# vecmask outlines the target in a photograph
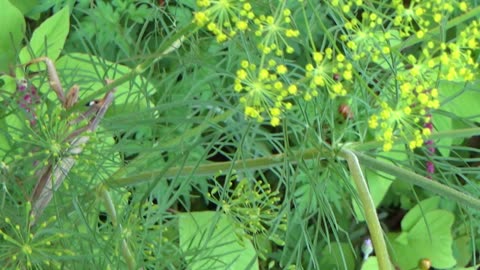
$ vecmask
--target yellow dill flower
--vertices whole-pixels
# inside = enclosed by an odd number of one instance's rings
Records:
[[[275,52],[275,55],[282,56],[285,51],[290,54],[294,52],[294,48],[288,43],[288,39],[292,39],[298,37],[300,33],[297,29],[292,28],[290,25],[291,19],[290,20],[291,12],[289,9],[284,9],[283,12],[275,13],[275,16],[266,16],[262,15],[255,19],[254,22],[257,28],[254,33],[261,38],[261,40],[258,45],[259,49],[265,54]]]
[[[237,70],[234,86],[235,91],[239,92],[244,95],[240,98],[240,102],[245,106],[244,112],[246,117],[255,119],[261,122],[265,119],[270,119],[270,124],[275,126],[280,123],[282,111],[291,108],[291,103],[284,101],[298,92],[296,85],[289,85],[280,80],[280,75],[284,75],[287,71],[286,65],[276,65],[275,61],[267,61],[268,68],[262,67],[258,68],[244,59],[239,66],[243,67]]]
[[[208,23],[207,30],[208,30],[215,35],[217,42],[221,43],[226,41],[237,34],[238,31],[243,32],[247,31],[251,22],[255,19],[255,15],[252,10],[252,6],[248,3],[243,3],[243,1],[225,0],[219,1],[197,0],[197,6],[201,9],[194,13],[194,17],[193,22],[197,25],[203,27]]]
[[[194,23],[200,26],[204,26],[209,20],[207,15],[203,12],[199,11],[194,13]]]
[[[369,118],[368,122],[368,126],[372,129],[376,129],[378,126],[378,119],[377,115],[373,115]]]
[[[277,73],[281,75],[285,74],[288,71],[286,66],[284,65],[278,65],[276,71],[277,69]]]

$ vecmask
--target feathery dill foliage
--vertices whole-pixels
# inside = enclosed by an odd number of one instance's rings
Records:
[[[72,9],[78,28],[66,42],[65,53],[89,52],[89,56],[129,63],[132,71],[144,59],[155,58],[141,78],[158,90],[130,108],[130,92],[124,107],[115,107],[102,123],[78,155],[71,150],[67,137],[85,123],[69,124],[79,116],[62,110],[47,110],[40,116],[16,109],[22,121],[10,135],[18,137],[7,157],[0,159],[0,176],[3,187],[0,208],[5,215],[0,221],[0,261],[8,269],[75,268],[80,266],[98,269],[184,269],[209,269],[206,260],[217,267],[250,265],[256,269],[354,269],[361,264],[360,245],[365,243],[363,259],[368,260],[373,248],[362,218],[356,208],[358,197],[345,163],[337,160],[337,151],[349,143],[380,142],[378,152],[412,171],[426,172],[419,163],[427,164],[429,175],[462,189],[450,160],[437,158],[435,143],[429,139],[433,129],[435,114],[443,105],[441,81],[467,85],[475,83],[479,76],[480,19],[466,20],[452,38],[448,23],[473,9],[468,1],[384,1],[340,0],[326,1],[304,0],[259,1],[237,0],[157,1],[134,3],[124,0],[113,0],[90,7],[85,0]],[[76,162],[37,225],[30,227],[30,194],[43,169],[67,156],[74,156]],[[390,182],[382,195],[374,194],[376,206],[385,198],[384,206],[410,210],[418,199],[429,198],[427,191],[412,195],[399,186],[387,195]],[[234,237],[226,242],[214,240],[218,223],[208,219],[209,232],[194,218],[196,213],[213,209]],[[190,27],[182,47],[167,55],[157,53],[172,32],[186,25]],[[374,170],[366,172],[370,184],[386,179]],[[476,186],[472,179],[478,170],[472,169],[463,177],[469,186]],[[479,159],[457,158],[453,158],[465,167]],[[208,242],[197,241],[197,237],[217,244],[222,251],[218,254]],[[252,258],[243,258],[250,245],[254,246]],[[184,220],[191,220],[198,228],[184,226]],[[226,179],[206,176],[218,175],[219,171],[228,175]],[[313,156],[306,149],[314,147],[319,152]],[[70,77],[61,79],[75,83],[74,71]],[[139,85],[132,80],[127,83],[131,89]],[[181,238],[194,231],[194,239]],[[91,31],[100,25],[105,27],[100,31]],[[406,144],[400,151],[398,140]]]
[[[272,126],[280,126],[282,115],[292,108],[292,101],[299,96],[308,102],[314,97],[334,99],[340,97],[354,98],[359,90],[355,85],[356,74],[375,74],[381,68],[388,67],[393,70],[392,76],[387,76],[373,106],[379,111],[369,117],[368,125],[375,133],[376,139],[384,142],[383,151],[391,150],[395,138],[410,139],[409,148],[414,149],[422,146],[431,132],[426,126],[431,122],[430,111],[440,107],[437,85],[438,80],[473,82],[477,63],[472,52],[478,45],[478,21],[473,21],[460,33],[459,38],[446,42],[434,40],[427,42],[421,49],[421,53],[404,55],[397,50],[401,40],[412,35],[422,39],[428,31],[441,27],[450,18],[468,10],[468,4],[463,1],[410,1],[407,7],[403,1],[395,1],[390,5],[368,6],[362,1],[330,1],[331,11],[338,24],[342,26],[340,40],[347,45],[340,49],[335,42],[320,52],[314,47],[304,50],[312,57],[301,73],[298,66],[295,72],[288,70],[296,67],[292,62],[286,62],[284,56],[295,52],[294,46],[302,42],[299,30],[292,19],[292,11],[285,6],[288,1],[280,1],[273,9],[271,14],[260,14],[262,7],[257,2],[241,1],[197,1],[199,10],[195,12],[194,21],[198,26],[204,26],[217,37],[218,43],[226,42],[241,33],[257,44],[258,52],[248,52],[252,59],[240,60],[233,88],[242,95],[240,102],[244,107],[245,116],[261,122],[268,120]],[[298,5],[306,9],[309,5],[299,0]],[[354,62],[365,62],[368,66],[353,65]]]
[[[54,269],[61,268],[63,260],[75,254],[68,246],[65,241],[70,235],[64,231],[59,229],[55,229],[51,227],[57,220],[56,216],[51,217],[34,229],[27,227],[29,217],[28,213],[31,207],[31,203],[26,203],[23,210],[25,215],[14,220],[6,216],[1,222],[0,235],[2,239],[0,243],[0,260],[4,269],[33,269],[47,267]]]
[[[245,57],[240,56],[236,58],[238,68],[230,72],[234,80],[231,88],[240,95],[238,99],[243,108],[245,118],[276,127],[281,126],[293,129],[292,117],[301,114],[314,118],[305,108],[322,104],[327,106],[324,112],[334,108],[331,104],[347,104],[355,107],[355,113],[348,111],[345,115],[358,121],[354,129],[365,131],[368,135],[355,134],[353,141],[371,138],[382,143],[384,152],[392,151],[396,140],[406,141],[407,149],[411,151],[432,144],[428,139],[432,132],[432,113],[439,109],[441,94],[438,87],[440,81],[472,83],[478,76],[478,44],[480,36],[478,29],[479,20],[471,20],[459,32],[457,38],[440,38],[437,33],[444,30],[449,20],[472,9],[466,1],[394,1],[390,3],[357,1],[279,1],[271,5],[255,1],[197,1],[197,9],[194,13],[194,23],[212,33],[217,42],[227,47],[247,43],[252,46],[245,48]],[[327,225],[325,231],[339,229],[335,216],[340,212],[334,211],[322,214]],[[226,213],[232,212],[228,200],[216,201]],[[328,120],[319,124],[335,133],[342,132],[327,124],[332,121]],[[404,47],[404,42],[415,37],[418,43]],[[332,199],[334,194],[328,193],[314,196],[328,196]],[[305,243],[311,250],[315,243]],[[281,261],[284,266],[294,261]],[[311,264],[319,263],[313,258]],[[287,179],[286,186],[292,185]]]
[[[258,235],[263,235],[280,245],[284,245],[283,236],[275,232],[269,233],[273,229],[279,230],[283,234],[286,230],[287,216],[282,214],[280,193],[277,191],[272,191],[270,185],[259,180],[252,181],[247,179],[237,180],[237,176],[232,176],[227,182],[225,190],[222,186],[214,187],[207,195],[226,215],[232,217],[240,228],[255,237]],[[233,190],[234,182],[237,182]]]

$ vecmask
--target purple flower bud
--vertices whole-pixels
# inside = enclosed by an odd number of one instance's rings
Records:
[[[430,178],[431,178],[435,171],[435,167],[433,162],[431,161],[427,161],[426,164],[427,177]],[[428,156],[433,156],[435,153],[434,141],[432,140],[427,140],[424,144],[428,146]],[[427,114],[427,122],[423,126],[431,131],[433,131],[432,115],[431,114]]]
[[[426,166],[427,172],[429,175],[434,174],[435,170],[435,166],[434,166],[433,162],[429,161],[427,161]]]
[[[24,101],[29,104],[32,102],[31,96],[28,94],[26,94],[23,98]]]
[[[27,113],[27,117],[29,121],[32,126],[36,124],[36,118],[35,109],[32,104],[36,104],[40,103],[40,97],[36,88],[32,85],[28,85],[28,81],[24,79],[20,79],[16,81],[17,85],[17,89],[21,94],[21,98],[17,101],[19,106]]]
[[[22,91],[22,92],[26,90],[28,84],[26,80],[24,79],[20,79],[22,80],[17,80],[17,89],[18,91]]]

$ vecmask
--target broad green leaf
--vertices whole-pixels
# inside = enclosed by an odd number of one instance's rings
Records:
[[[13,143],[17,141],[21,138],[22,134],[17,131],[23,130],[25,123],[19,115],[15,114],[11,114],[6,117],[0,121],[0,127],[2,131],[0,134],[0,157],[3,157],[6,153],[2,151],[7,151],[12,150]],[[12,157],[8,157],[6,161],[11,161]]]
[[[432,121],[436,132],[440,132],[450,130],[452,130],[452,119],[449,117],[436,113],[432,113]],[[443,138],[435,140],[436,144],[441,146],[443,146],[438,148],[440,152],[443,156],[448,157],[450,154],[450,147],[448,146],[451,146],[453,142],[453,138],[449,137],[445,138]]]
[[[477,265],[470,267],[465,268],[463,267],[456,267],[452,270],[478,270],[480,266],[480,264],[477,264]]]
[[[436,196],[435,196],[422,201],[414,207],[411,209],[409,211],[402,220],[401,223],[401,227],[403,231],[408,231],[412,229],[419,221],[420,220],[424,219],[424,215],[430,211],[438,209],[440,201],[440,197]]]
[[[0,32],[0,72],[8,72],[10,65],[14,66],[15,64],[16,48],[17,51],[25,32],[25,23],[24,18],[20,10],[19,10],[7,0],[0,0],[0,24],[2,28]]]
[[[174,5],[166,7],[169,14],[173,14],[179,28],[183,27],[189,24],[192,20],[192,11],[189,9],[184,7],[176,6],[172,6]]]
[[[320,254],[321,254],[320,265],[321,265],[320,269],[354,269],[355,265],[355,257],[352,251],[351,246],[346,243],[333,242],[323,248]]]
[[[418,220],[410,230],[402,233],[404,237],[397,237],[395,238],[390,235],[391,243],[393,250],[392,256],[395,263],[402,269],[414,269],[421,259],[429,259],[432,263],[432,267],[443,269],[453,267],[456,263],[453,253],[452,247],[453,241],[451,230],[454,220],[454,216],[451,212],[444,210],[433,210],[425,213],[424,218]],[[403,238],[398,240],[396,238]]]
[[[19,55],[21,63],[25,63],[35,58],[39,57],[46,56],[53,60],[57,59],[61,52],[68,34],[70,25],[69,16],[69,11],[68,7],[66,7],[46,20],[34,31],[31,39],[28,45],[21,50]]]
[[[38,3],[38,0],[11,0],[12,4],[16,6],[21,12],[22,14],[27,15],[27,13],[33,9]]]
[[[6,152],[10,151],[13,144],[13,142],[17,141],[22,135],[17,131],[21,130],[24,125],[22,114],[13,113],[9,113],[6,117],[0,119],[0,159],[5,156]],[[15,78],[7,75],[2,75],[0,78],[4,83],[0,91],[5,95],[9,96],[14,95],[17,87]],[[1,95],[0,97],[0,102],[4,101]],[[17,108],[21,108],[17,104],[13,104]],[[6,159],[6,161],[11,161],[12,157]]]
[[[101,89],[105,84],[104,80],[108,78],[112,80],[116,79],[132,71],[129,67],[111,62],[98,57],[77,53],[62,56],[56,63],[57,70],[59,71],[64,87],[76,84],[80,86],[80,99],[91,94],[95,91]],[[115,95],[114,105],[108,110],[107,115],[113,115],[119,112],[124,113],[138,112],[145,109],[148,105],[150,95],[156,91],[154,86],[142,76],[138,75],[130,81],[118,86]],[[49,98],[55,99],[55,95],[51,91]]]
[[[367,259],[367,260],[363,262],[361,269],[362,270],[379,270],[378,261],[375,256],[372,256]]]
[[[242,269],[259,269],[256,252],[251,242],[247,238],[240,239],[235,229],[236,225],[226,216],[220,213],[211,211],[199,212],[183,213],[179,215],[179,223],[180,247],[186,255],[186,260],[188,263],[188,269],[196,270],[199,269],[229,269],[233,270]]]
[[[440,81],[439,88],[439,92],[441,99],[441,109],[452,113],[460,117],[470,118],[472,120],[476,121],[480,121],[480,106],[478,106],[478,102],[480,99],[480,91],[474,87],[471,87],[463,82]]]
[[[6,153],[11,149],[10,141],[7,136],[8,136],[8,126],[5,120],[1,118],[0,123],[0,157],[5,157]],[[12,160],[7,160],[7,162],[10,162]]]
[[[16,80],[15,78],[8,75],[2,75],[1,77],[0,75],[0,80],[4,83],[2,87],[1,86],[1,91],[3,92],[0,96],[0,102],[3,101],[3,96],[12,95],[16,92],[17,84],[16,85]]]
[[[472,257],[472,244],[471,246],[472,237],[468,236],[462,236],[455,239],[453,249],[455,257],[457,261],[457,266],[465,266],[471,261]]]

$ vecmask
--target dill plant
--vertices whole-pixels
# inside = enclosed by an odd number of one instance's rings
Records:
[[[79,156],[62,187],[54,192],[54,201],[46,209],[39,224],[31,226],[29,196],[38,172],[50,164],[55,164],[70,152],[61,139],[71,130],[66,112],[50,111],[43,117],[12,110],[22,104],[13,97],[4,109],[26,118],[22,129],[4,113],[1,124],[17,134],[2,133],[2,157],[0,169],[2,180],[1,263],[11,269],[72,268],[84,267],[110,269],[393,269],[472,267],[479,264],[475,254],[479,226],[475,219],[480,206],[478,198],[478,148],[460,140],[478,134],[479,108],[461,108],[478,98],[479,19],[480,7],[473,1],[394,1],[390,2],[285,0],[273,2],[263,1],[200,0],[177,3],[166,1],[144,1],[136,5],[122,1],[97,4],[98,11],[83,2],[73,8],[75,33],[67,40],[64,53],[69,56],[56,62],[63,82],[88,84],[85,100],[118,86],[125,93]],[[101,22],[110,11],[113,20],[122,21],[120,32],[129,33],[127,42],[105,32],[87,33],[93,22]],[[113,76],[113,83],[102,88],[90,87],[101,79]],[[129,64],[118,67],[107,59]],[[118,48],[107,52],[105,48],[114,43]],[[75,117],[81,109],[75,107],[70,117]],[[29,128],[33,118],[40,128]],[[394,212],[405,212],[396,222]],[[67,63],[77,60],[77,69]],[[51,102],[45,96],[40,102]]]

